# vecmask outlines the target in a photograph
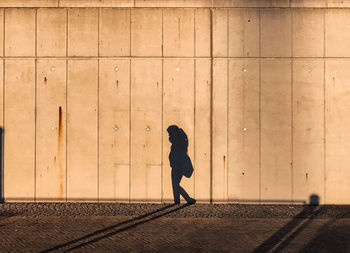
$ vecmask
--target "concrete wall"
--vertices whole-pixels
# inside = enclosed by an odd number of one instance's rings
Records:
[[[150,0],[107,0],[101,1],[55,0],[0,1],[0,58],[0,107],[0,123],[4,130],[2,187],[5,201],[79,201],[166,202],[173,201],[168,157],[170,146],[166,129],[171,123],[183,127],[189,138],[189,154],[196,170],[191,179],[184,178],[182,184],[193,197],[202,202],[303,203],[313,194],[318,195],[321,203],[338,204],[350,204],[350,171],[347,167],[350,163],[350,30],[350,1],[322,0],[306,1],[290,0],[253,1],[233,0],[160,1]]]

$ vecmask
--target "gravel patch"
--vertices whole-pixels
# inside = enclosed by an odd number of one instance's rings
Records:
[[[293,217],[302,218],[313,216],[313,218],[350,218],[350,205],[323,205],[317,206],[303,205],[251,204],[203,204],[187,205],[153,204],[101,203],[16,203],[12,202],[10,203],[0,203],[0,216],[94,216],[127,216],[136,217],[155,213],[162,213],[166,217],[187,218],[185,217],[200,218],[213,218],[211,217],[221,218],[289,218]]]

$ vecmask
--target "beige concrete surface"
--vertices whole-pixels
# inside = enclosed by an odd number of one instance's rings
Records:
[[[259,140],[259,59],[230,59],[229,63],[228,90],[228,173],[227,178],[228,186],[228,198],[230,202],[241,201],[256,201],[260,195],[260,189],[259,185],[260,179],[259,156],[260,145]]]
[[[194,42],[195,42],[194,48],[196,57],[209,57],[210,55],[210,50],[211,44],[210,39],[211,21],[210,10],[208,9],[194,9],[194,14],[195,32],[194,36],[195,38]]]
[[[95,60],[68,60],[67,85],[67,199],[71,200],[94,201],[98,201],[98,107],[98,62]]]
[[[190,8],[183,9],[181,8],[171,8],[167,9],[164,9],[163,14],[163,56],[194,56],[194,9]]]
[[[163,47],[162,43],[163,39],[163,33],[162,29],[163,19],[163,9],[154,8],[150,9],[144,9],[131,9],[131,56],[162,56],[163,52]]]
[[[210,113],[211,107],[211,89],[212,87],[210,74],[211,67],[211,63],[209,59],[198,59],[194,61],[195,67],[195,104],[194,111],[195,109],[194,136],[194,157],[192,157],[192,163],[195,168],[194,175],[194,188],[195,198],[199,201],[203,201],[208,202],[210,199],[210,180],[211,176],[210,169],[210,159],[211,147],[210,138],[205,138],[205,136],[210,136],[211,117]]]
[[[318,194],[321,203],[349,204],[350,176],[346,168],[348,161],[348,96],[349,16],[350,1],[326,0],[250,0],[198,0],[194,1],[120,0],[85,1],[77,0],[23,0],[1,1],[0,18],[0,55],[4,68],[0,75],[3,87],[0,91],[0,126],[4,128],[4,147],[3,184],[5,200],[30,200],[152,202],[172,202],[171,174],[168,157],[170,145],[166,128],[174,123],[185,130],[189,139],[189,155],[196,169],[192,178],[183,178],[182,184],[189,194],[204,202],[307,202],[311,194]]]
[[[293,173],[292,154],[292,109],[291,94],[292,90],[291,77],[291,60],[287,59],[263,59],[261,62],[261,88],[260,92],[261,112],[261,152],[261,190],[261,201],[268,200],[292,200],[292,177]]]
[[[298,57],[324,57],[324,14],[325,10],[314,10],[302,9],[298,9],[293,11],[292,18],[293,22],[292,26],[293,42],[293,56]]]
[[[130,181],[131,195],[130,197],[132,202],[155,201],[160,201],[162,196],[161,186],[162,182],[162,102],[162,60],[138,59],[133,59],[131,63],[131,122],[133,122],[131,125],[131,176]]]
[[[326,107],[325,111],[326,123],[325,127],[326,131],[326,142],[325,185],[326,192],[325,195],[326,203],[331,203],[336,204],[349,202],[350,195],[348,193],[350,189],[350,185],[349,182],[350,176],[347,172],[349,159],[348,153],[350,148],[350,134],[348,130],[350,123],[348,115],[350,107],[349,100],[350,92],[347,79],[350,78],[348,69],[350,65],[349,59],[327,59],[325,66],[326,71],[325,76],[325,99]]]
[[[229,15],[228,31],[229,49],[228,47],[230,57],[259,57],[259,44],[260,46],[259,37],[259,9],[254,8],[244,9],[238,8],[240,9],[229,9]]]
[[[325,12],[325,57],[350,57],[350,51],[348,45],[350,41],[350,34],[349,36],[350,28],[350,20],[349,13],[350,15],[350,10],[346,9],[327,9]]]
[[[80,9],[68,9],[68,56],[98,56],[98,9],[94,8],[82,8]]]
[[[129,148],[130,144],[130,60],[100,60],[99,65],[99,200],[113,201],[118,200],[129,200],[129,180],[130,158]]]
[[[35,136],[36,132],[35,125],[35,60],[6,60],[4,68],[5,68],[4,97],[4,104],[7,105],[4,109],[4,146],[6,150],[4,150],[4,176],[3,180],[4,188],[4,197],[7,202],[19,197],[24,201],[35,201]]]
[[[35,56],[36,52],[35,47],[36,47],[35,40],[36,36],[35,32],[36,22],[36,9],[31,9],[12,8],[5,10],[5,30],[4,34],[5,38],[5,56]]]
[[[325,200],[324,191],[324,160],[325,156],[324,151],[325,146],[324,143],[324,107],[325,103],[324,98],[324,59],[295,59],[293,62],[293,123],[293,199],[306,199],[313,194],[317,194],[322,204]]]
[[[212,55],[215,57],[223,57],[228,56],[228,9],[213,9],[212,12]]]
[[[350,0],[248,0],[250,1],[242,0],[91,0],[87,1],[83,0],[10,0],[0,0],[0,7],[116,7],[120,8],[131,7],[150,7],[157,8],[161,7],[174,8],[188,7],[203,8],[219,8],[228,7],[232,8],[257,7],[270,7],[277,8],[281,7],[284,8],[288,7],[293,8],[323,8],[327,7],[332,8],[350,8]]]
[[[58,7],[58,4],[59,0],[18,0],[14,1],[8,0],[1,0],[0,3],[0,7]]]
[[[266,57],[290,57],[292,52],[291,41],[292,36],[291,33],[291,10],[283,8],[272,8],[270,9],[261,9],[260,12],[261,25],[260,23],[261,31],[261,56]]]
[[[45,60],[42,59],[37,61],[36,82],[36,164],[35,183],[36,199],[39,201],[66,201],[66,61],[49,59]]]
[[[228,193],[227,184],[228,186],[228,170],[227,166],[228,160],[227,152],[228,142],[228,100],[227,102],[228,94],[228,60],[224,59],[215,59],[213,63],[213,89],[212,98],[213,102],[212,109],[212,156],[212,199],[216,202],[226,202]]]
[[[48,8],[37,9],[37,56],[47,56],[51,57],[58,56],[66,56],[66,37],[67,15],[67,10],[64,9]]]
[[[100,22],[99,33],[100,31],[99,40],[99,52],[100,56],[130,56],[130,13],[130,9],[103,8],[99,10],[100,12]]]

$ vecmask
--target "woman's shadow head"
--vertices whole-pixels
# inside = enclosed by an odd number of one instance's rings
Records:
[[[172,145],[173,148],[178,149],[182,149],[186,151],[187,153],[188,145],[188,139],[186,134],[182,129],[175,125],[170,125],[167,129],[167,131],[169,135],[169,140]]]

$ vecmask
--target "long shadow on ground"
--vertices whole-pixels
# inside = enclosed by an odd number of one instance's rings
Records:
[[[64,252],[68,252],[96,242],[106,238],[122,232],[151,221],[157,219],[166,215],[177,211],[186,207],[191,204],[186,204],[178,207],[174,209],[169,210],[165,212],[162,212],[176,205],[172,204],[161,208],[149,213],[127,220],[116,224],[93,232],[81,237],[53,247],[45,250],[41,251],[43,253],[52,252],[60,249],[64,251]],[[160,212],[160,214],[156,214]]]

